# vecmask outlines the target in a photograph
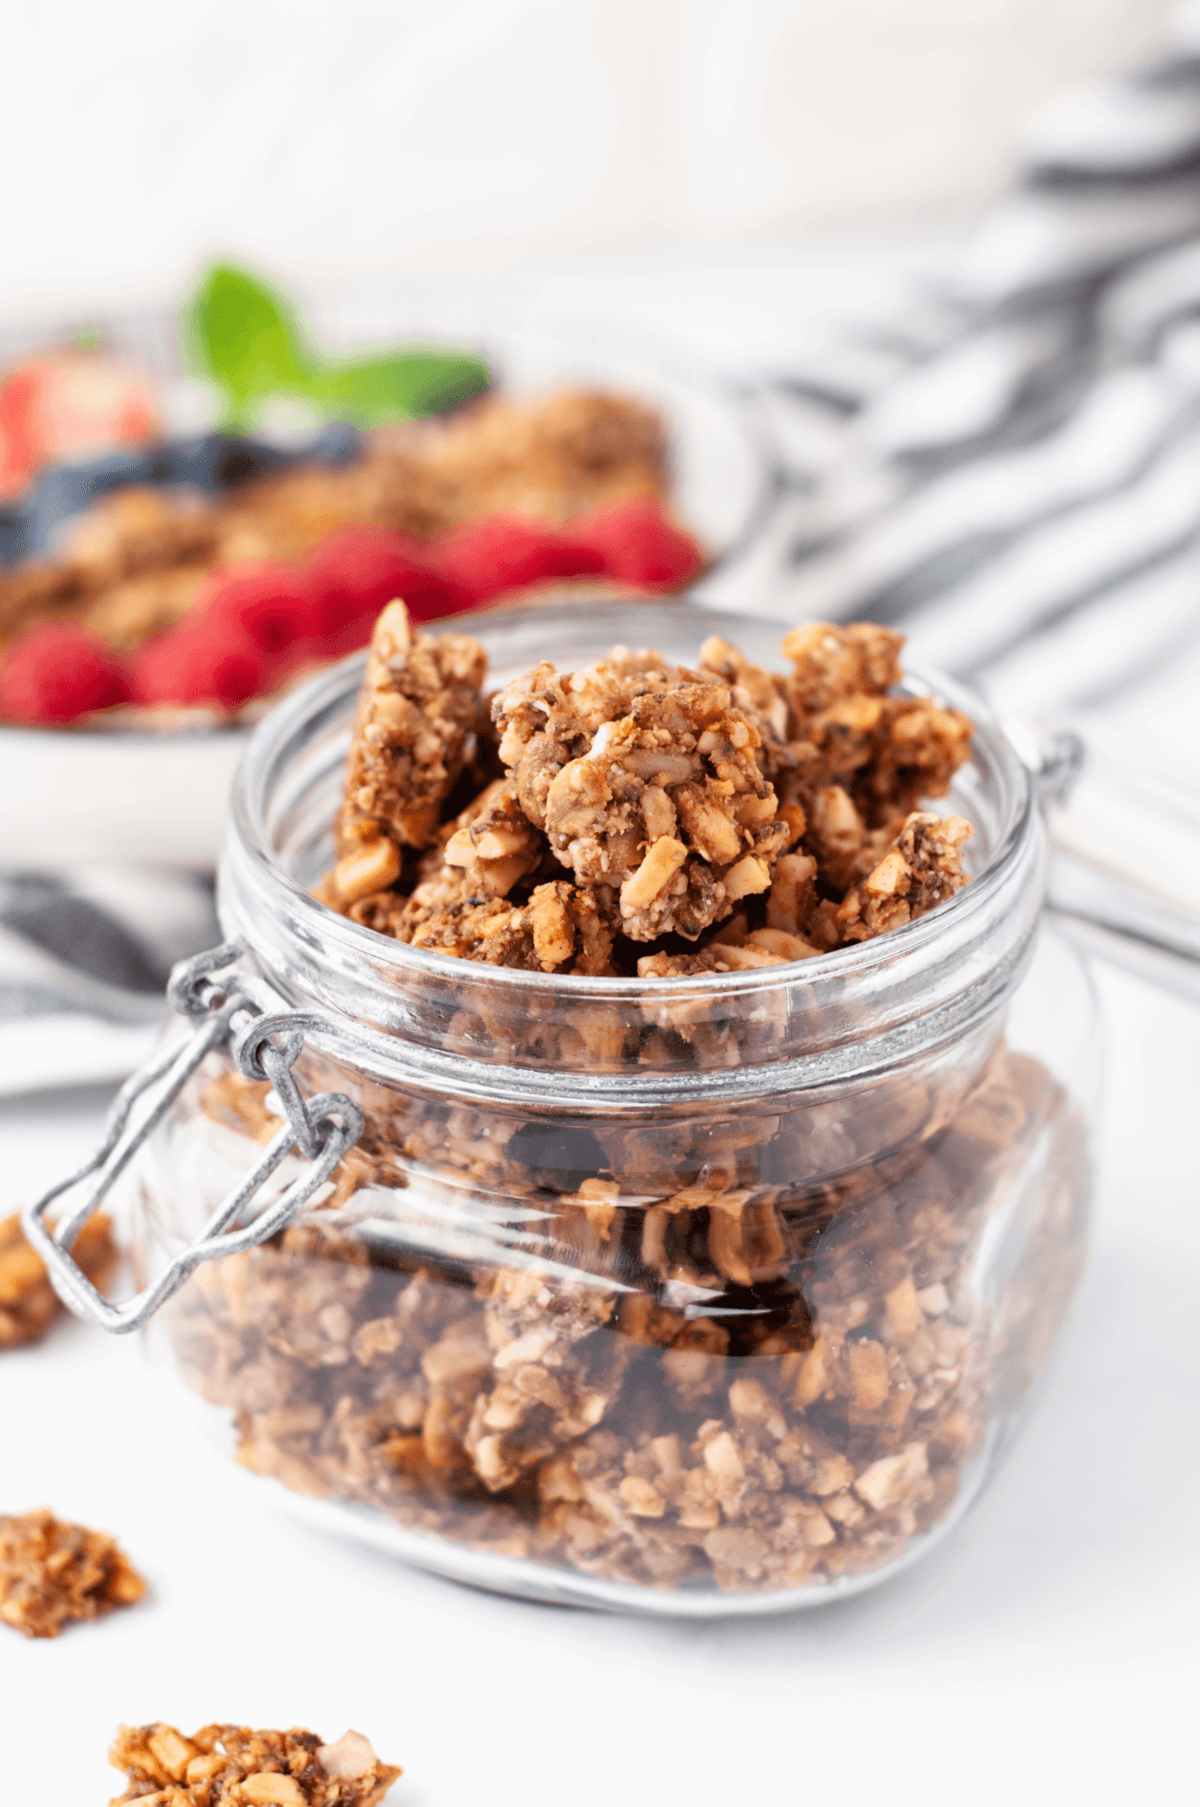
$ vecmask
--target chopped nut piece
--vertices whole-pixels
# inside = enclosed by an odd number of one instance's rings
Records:
[[[67,1621],[92,1619],[122,1605],[129,1605],[144,1596],[145,1584],[109,1535],[59,1521],[45,1508],[12,1517],[0,1517],[0,1619],[28,1637],[55,1637]]]
[[[621,885],[620,898],[623,914],[630,916],[642,910],[659,898],[670,881],[687,860],[687,847],[670,836],[663,836],[649,846],[640,865]]]
[[[344,903],[356,903],[374,893],[386,890],[400,877],[401,857],[396,843],[385,838],[365,841],[361,847],[340,860],[334,870],[333,883],[335,894]]]
[[[0,1221],[0,1350],[35,1342],[46,1330],[63,1308],[51,1284],[43,1261],[26,1240],[21,1227],[19,1212]],[[102,1288],[116,1266],[119,1254],[112,1237],[111,1218],[99,1212],[83,1226],[72,1247],[72,1257],[96,1287]]]
[[[109,1807],[142,1800],[163,1807],[378,1807],[402,1770],[377,1759],[367,1738],[350,1730],[334,1743],[325,1744],[317,1734],[296,1727],[284,1733],[220,1724],[207,1725],[187,1738],[169,1725],[159,1722],[135,1728],[122,1726],[108,1754],[111,1765],[125,1773],[129,1786]]]
[[[915,1442],[906,1445],[900,1453],[879,1459],[857,1477],[853,1488],[864,1501],[878,1511],[883,1511],[903,1498],[910,1497],[925,1478],[928,1466],[926,1448],[923,1443]]]
[[[865,940],[897,928],[930,911],[957,893],[967,881],[958,850],[972,832],[970,824],[958,817],[943,818],[919,811],[909,816],[898,836],[871,874],[849,892],[837,910],[838,927],[846,941]]]
[[[809,854],[786,853],[776,862],[766,906],[766,927],[791,934],[799,933],[801,926],[809,920],[816,905],[816,861]]]

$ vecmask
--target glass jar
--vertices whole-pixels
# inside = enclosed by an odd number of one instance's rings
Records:
[[[220,913],[256,1003],[309,1018],[296,1075],[304,1089],[348,1093],[364,1112],[363,1136],[314,1199],[271,1242],[202,1266],[161,1313],[153,1335],[252,1484],[311,1518],[450,1576],[521,1596],[667,1614],[778,1611],[840,1597],[885,1579],[935,1545],[976,1497],[1020,1421],[1074,1291],[1085,1253],[1099,1049],[1093,994],[1075,952],[1042,919],[1046,841],[1030,777],[997,728],[950,685],[932,688],[977,721],[974,750],[945,805],[973,821],[969,886],[935,912],[883,937],[802,964],[660,981],[558,977],[473,964],[390,941],[325,909],[309,892],[331,859],[332,827],[362,665],[354,659],[299,691],[260,726],[240,776],[220,879]],[[142,1176],[141,1261],[151,1273],[186,1243],[279,1127],[279,1098],[211,1054],[158,1132]],[[691,664],[706,633],[723,633],[761,663],[778,664],[779,625],[663,604],[501,612],[474,623],[499,684],[544,657],[570,670],[631,639]]]

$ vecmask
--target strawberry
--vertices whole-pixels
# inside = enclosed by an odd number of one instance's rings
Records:
[[[136,655],[132,677],[134,699],[144,704],[173,704],[179,706],[206,706],[231,711],[270,686],[273,676],[266,658],[244,627],[207,616],[188,618],[180,625],[143,644]]]
[[[644,589],[675,590],[698,574],[703,562],[698,544],[671,521],[659,503],[651,498],[638,497],[594,511],[571,522],[571,535],[602,558],[605,573],[618,580]]]
[[[602,554],[573,535],[562,533],[544,523],[516,515],[493,514],[439,539],[437,547],[439,569],[477,604],[505,592],[552,579],[588,575],[603,569]]]
[[[373,624],[381,609],[392,599],[403,599],[413,620],[422,621],[469,606],[469,599],[439,571],[425,542],[382,527],[364,526],[341,529],[326,537],[310,556],[309,570],[324,625],[324,650],[329,657],[348,652],[368,643]]]
[[[49,622],[27,629],[12,642],[0,668],[0,713],[10,721],[31,724],[60,724],[131,700],[130,680],[119,657],[105,642],[72,622]]]

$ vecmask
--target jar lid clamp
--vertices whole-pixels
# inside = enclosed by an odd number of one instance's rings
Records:
[[[328,1179],[363,1131],[359,1106],[343,1093],[325,1093],[304,1099],[291,1070],[304,1045],[304,1031],[316,1026],[311,1015],[264,1014],[242,988],[242,974],[228,971],[245,950],[234,941],[195,956],[172,969],[167,998],[176,1012],[199,1021],[187,1041],[158,1053],[123,1086],[109,1113],[101,1143],[85,1165],[53,1187],[21,1213],[25,1236],[45,1263],[56,1293],[76,1315],[117,1335],[139,1328],[182,1286],[201,1263],[245,1251],[274,1236]],[[226,1045],[246,1079],[271,1082],[286,1120],[253,1166],[155,1280],[119,1306],[103,1298],[69,1254],[77,1235],[164,1117],[206,1057]],[[308,1158],[308,1167],[248,1222],[233,1228],[273,1173],[295,1149]],[[94,1181],[80,1201],[52,1228],[46,1216],[55,1201],[94,1175]],[[148,1097],[150,1107],[133,1122],[136,1106]]]

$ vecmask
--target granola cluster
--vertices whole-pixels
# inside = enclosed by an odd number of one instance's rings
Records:
[[[382,429],[370,436],[366,454],[347,467],[304,466],[242,485],[216,499],[133,486],[116,492],[82,516],[61,555],[0,571],[0,644],[39,621],[70,616],[123,651],[174,625],[190,608],[208,571],[244,561],[300,558],[338,526],[377,524],[427,538],[492,512],[507,511],[556,522],[629,496],[669,497],[666,429],[654,411],[628,398],[597,391],[566,390],[526,403],[495,395],[447,419]]]
[[[45,1265],[24,1236],[18,1212],[0,1221],[0,1351],[38,1341],[64,1307],[52,1288]],[[83,1226],[72,1248],[72,1257],[95,1286],[102,1289],[119,1259],[109,1216],[99,1212]]]
[[[39,1509],[17,1516],[0,1516],[0,1620],[31,1638],[57,1637],[68,1621],[92,1619],[143,1597],[146,1585],[109,1535],[58,1520],[48,1509]]]
[[[465,636],[437,639],[412,634],[401,602],[393,602],[376,626],[350,759],[335,868],[317,893],[329,904],[385,935],[483,963],[551,972],[654,978],[739,970],[800,960],[886,932],[932,910],[967,882],[959,851],[971,827],[915,808],[920,799],[944,794],[971,745],[968,719],[925,698],[898,695],[900,635],[865,624],[794,629],[782,642],[790,674],[767,673],[723,640],[707,640],[695,670],[670,665],[657,653],[615,647],[605,662],[569,674],[543,663],[496,695],[484,709],[482,648]],[[460,781],[472,765],[487,781],[464,800]],[[405,864],[405,847],[423,856]]]
[[[479,689],[486,661],[476,640],[454,634],[437,639],[412,634],[403,603],[392,603],[383,611],[375,627],[363,683],[338,832],[339,861],[333,880],[337,895],[351,901],[379,891],[400,875],[400,848],[425,846],[436,836],[441,806],[462,770],[481,715]]]
[[[122,1725],[108,1755],[113,1767],[125,1773],[129,1787],[109,1807],[124,1807],[135,1800],[145,1807],[378,1807],[402,1769],[379,1761],[366,1737],[351,1729],[335,1742],[325,1743],[319,1735],[300,1728],[278,1731],[211,1723],[188,1737],[164,1722],[132,1728]]]
[[[304,1494],[371,1504],[411,1530],[617,1582],[738,1592],[797,1588],[886,1565],[947,1515],[985,1451],[989,1415],[1019,1409],[1076,1283],[1082,1256],[1088,1173],[1080,1123],[1061,1089],[1038,1063],[1000,1047],[950,1108],[912,1081],[838,1104],[754,1103],[704,1121],[618,1123],[514,1116],[391,1092],[363,1093],[368,1130],[340,1168],[334,1195],[267,1246],[203,1267],[171,1308],[171,1335],[186,1380],[235,1419],[239,1462]],[[1018,1184],[1037,1204],[1026,1263],[1014,1256],[990,1313],[978,1307],[976,1257],[998,1205]],[[261,1141],[273,1132],[265,1091],[230,1071],[208,1086],[203,1111]]]

